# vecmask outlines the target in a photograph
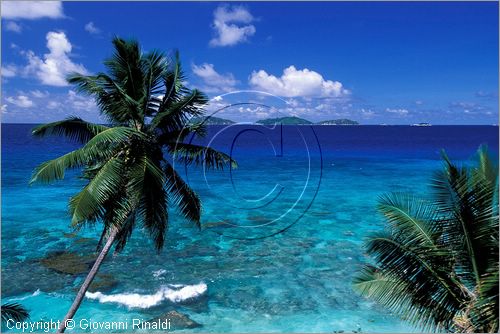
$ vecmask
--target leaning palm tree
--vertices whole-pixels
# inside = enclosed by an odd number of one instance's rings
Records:
[[[444,169],[436,174],[432,182],[432,190],[429,200],[406,194],[393,194],[382,196],[377,209],[385,216],[388,227],[386,231],[374,235],[367,241],[367,253],[373,257],[374,264],[366,265],[355,280],[354,287],[362,294],[373,299],[423,330],[466,332],[499,332],[499,262],[498,167],[489,156],[485,147],[481,147],[478,152],[478,165],[467,167],[458,167],[444,154]]]
[[[184,142],[188,135],[204,135],[204,125],[191,122],[190,118],[202,116],[207,97],[196,89],[190,90],[185,87],[178,54],[171,60],[158,50],[143,54],[137,42],[115,38],[113,42],[115,54],[103,63],[109,72],[90,76],[75,74],[68,78],[69,83],[76,85],[78,91],[92,96],[109,125],[92,124],[75,117],[39,126],[32,131],[35,136],[62,135],[81,142],[84,146],[60,157],[43,163],[34,171],[31,182],[49,183],[63,178],[65,170],[79,168],[86,185],[70,199],[69,207],[72,218],[71,225],[76,229],[102,222],[102,232],[98,247],[100,251],[94,264],[79,291],[75,300],[61,324],[58,332],[65,332],[65,320],[73,318],[82,301],[87,290],[108,252],[114,245],[117,252],[124,248],[135,227],[143,227],[159,252],[163,247],[168,224],[168,209],[170,205],[176,206],[183,217],[199,226],[200,222],[201,204],[198,196],[173,168],[173,161],[180,161],[186,164],[202,164],[208,168],[222,168],[226,165],[235,163],[229,156],[209,148]]]

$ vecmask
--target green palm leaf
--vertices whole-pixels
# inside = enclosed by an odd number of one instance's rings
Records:
[[[1,306],[1,312],[2,322],[5,323],[9,320],[13,320],[15,322],[21,322],[25,321],[29,319],[29,314],[27,310],[21,305],[16,303],[6,303]]]
[[[180,130],[186,126],[191,118],[203,115],[203,107],[208,101],[207,97],[198,90],[194,89],[187,95],[180,97],[178,101],[173,102],[169,105],[168,109],[164,107],[164,103],[160,107],[158,112],[151,122],[151,126],[154,128],[159,128],[168,131]]]
[[[209,169],[221,169],[230,164],[232,168],[237,168],[237,163],[228,155],[208,147],[191,144],[181,143],[168,143],[167,147],[169,151],[173,156],[173,158],[188,165],[193,164],[201,166],[202,165]]]
[[[114,157],[105,163],[103,166],[82,190],[70,200],[70,212],[72,216],[72,226],[77,227],[86,222],[93,222],[103,217],[106,212],[106,204],[113,195],[119,192],[122,185],[122,178],[124,171],[124,163],[121,157]]]
[[[198,196],[180,176],[168,162],[165,168],[166,182],[169,201],[176,205],[179,209],[180,213],[187,219],[195,223],[198,228],[201,228],[200,220],[202,207],[200,199]]]
[[[479,149],[477,167],[458,167],[443,153],[444,166],[443,171],[436,173],[432,182],[432,199],[425,200],[406,194],[391,194],[380,197],[378,208],[387,222],[387,231],[372,235],[366,243],[367,251],[377,265],[367,265],[357,276],[354,282],[354,288],[363,295],[373,299],[407,320],[425,330],[449,331],[498,332],[498,197],[496,193],[498,188],[498,170],[483,147]]]
[[[64,120],[41,125],[36,127],[32,130],[32,134],[37,137],[42,137],[50,135],[65,136],[73,140],[75,140],[81,143],[86,143],[97,134],[109,128],[103,125],[89,123],[77,117],[70,117]]]
[[[32,184],[37,182],[44,183],[49,183],[54,181],[63,179],[65,174],[65,170],[93,165],[102,160],[110,157],[116,152],[117,146],[124,143],[132,134],[140,135],[129,128],[123,127],[113,127],[105,130],[99,133],[92,138],[88,142],[83,148],[73,151],[53,160],[43,163],[35,169],[30,182]]]

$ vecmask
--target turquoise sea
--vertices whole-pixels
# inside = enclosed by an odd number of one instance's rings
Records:
[[[440,151],[444,147],[452,159],[467,163],[480,144],[487,144],[492,152],[498,157],[498,126],[443,126],[421,127],[397,126],[287,126],[271,129],[260,126],[239,125],[234,127],[212,126],[204,142],[233,155],[240,165],[237,170],[213,171],[176,165],[203,200],[203,227],[201,231],[182,220],[172,209],[166,247],[158,254],[138,229],[124,252],[107,258],[100,272],[102,285],[86,297],[75,319],[131,322],[135,318],[147,320],[175,309],[203,326],[188,331],[203,332],[331,332],[336,331],[391,332],[414,331],[412,327],[375,304],[358,296],[351,288],[353,274],[368,260],[363,251],[363,239],[372,232],[383,228],[383,221],[376,211],[377,196],[390,191],[410,191],[425,195],[433,172],[441,166]],[[30,136],[31,124],[2,124],[2,286],[2,302],[19,302],[28,308],[33,321],[63,318],[85,274],[65,274],[47,268],[41,259],[65,252],[71,252],[88,260],[100,235],[99,227],[71,233],[67,211],[67,200],[83,185],[74,172],[68,173],[65,180],[48,186],[29,186],[28,181],[34,167],[41,162],[58,156],[78,146],[59,138],[35,139]]]

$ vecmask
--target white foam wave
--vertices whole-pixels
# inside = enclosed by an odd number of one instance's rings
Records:
[[[164,269],[159,269],[161,270],[153,271],[153,275],[155,278],[159,278],[159,277],[164,275],[167,271]]]
[[[124,305],[131,308],[147,308],[158,305],[163,301],[168,300],[175,303],[197,298],[204,294],[207,290],[207,286],[204,282],[194,285],[176,285],[162,286],[155,294],[149,294],[127,293],[106,295],[98,291],[93,293],[88,291],[85,296],[90,299],[97,300],[102,303],[116,303]]]
[[[38,289],[30,295],[29,295],[22,297],[12,298],[9,300],[15,301],[13,300],[18,301],[24,300],[26,299],[40,295],[41,292],[40,289]]]

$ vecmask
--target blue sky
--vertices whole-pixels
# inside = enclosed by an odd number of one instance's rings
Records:
[[[213,107],[228,101],[263,101],[261,93],[222,95],[233,91],[249,90],[262,91],[281,98],[266,98],[265,102],[274,108],[251,106],[226,111],[218,116],[244,121],[273,116],[278,112],[314,120],[350,118],[365,124],[409,124],[419,122],[430,122],[434,124],[498,124],[498,2],[392,2],[268,3],[262,2],[238,3],[199,2],[179,3],[157,2],[17,2],[2,1],[2,121],[35,123],[61,119],[73,114],[92,121],[99,121],[98,110],[90,98],[76,94],[64,81],[66,74],[73,71],[92,73],[103,70],[102,61],[112,53],[110,39],[116,35],[138,39],[146,52],[154,48],[169,51],[175,48],[180,51],[189,86],[204,90],[214,100]]]

